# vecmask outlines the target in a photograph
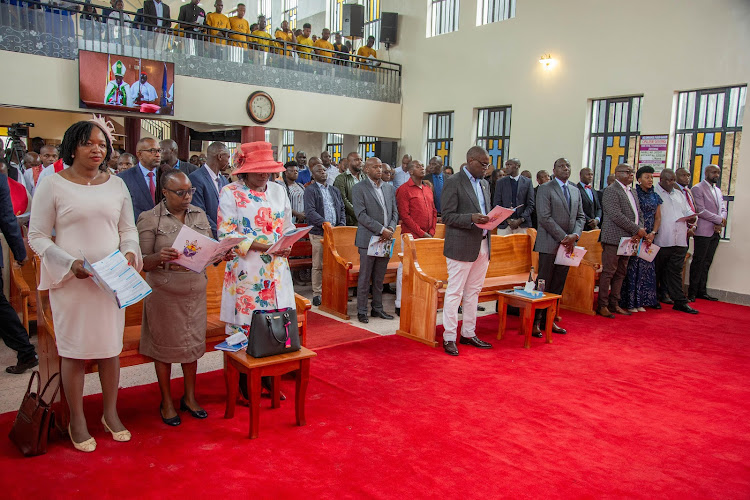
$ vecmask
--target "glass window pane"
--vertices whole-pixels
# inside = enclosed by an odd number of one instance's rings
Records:
[[[699,107],[698,128],[705,128],[706,124],[706,109],[708,104],[708,100],[706,94],[701,94],[698,106]]]
[[[690,129],[694,128],[696,108],[696,92],[690,92],[688,95],[687,106],[686,127],[684,128]]]
[[[710,94],[707,96],[706,113],[706,128],[714,128],[716,125],[715,120],[716,116],[717,98],[717,94]]]

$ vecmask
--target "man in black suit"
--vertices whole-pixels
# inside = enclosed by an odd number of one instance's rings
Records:
[[[29,341],[28,334],[21,323],[17,314],[6,298],[3,292],[2,273],[0,272],[0,336],[6,345],[17,352],[17,364],[6,368],[6,373],[19,374],[38,365],[38,360],[34,346]],[[26,250],[18,222],[14,214],[7,177],[0,173],[0,231],[4,235],[16,261],[20,263],[24,262],[27,257]],[[3,265],[2,252],[0,252],[0,271]]]
[[[531,214],[534,208],[534,193],[531,180],[519,174],[521,163],[519,159],[513,158],[504,163],[507,175],[497,180],[493,202],[493,206],[501,206],[505,208],[511,208],[518,207],[512,215],[498,226],[497,234],[504,235],[525,232],[526,228],[531,227]]]
[[[180,22],[180,28],[185,30],[187,38],[197,38],[196,34],[202,32],[202,28],[185,23],[193,23],[203,26],[205,23],[206,15],[204,10],[198,6],[200,0],[191,0],[191,2],[181,6],[178,15],[178,22]]]
[[[160,142],[161,154],[161,161],[163,166],[177,169],[188,175],[198,169],[198,167],[188,162],[185,162],[178,159],[178,146],[174,140],[167,139]]]
[[[463,298],[464,307],[463,322],[460,343],[480,348],[492,348],[491,344],[478,339],[475,333],[477,304],[489,264],[490,252],[490,233],[475,224],[485,224],[490,220],[486,215],[491,208],[491,202],[488,183],[483,179],[491,162],[489,155],[486,150],[478,146],[468,149],[466,166],[446,180],[441,201],[443,220],[445,227],[444,253],[447,262],[448,286],[445,295],[443,311],[443,346],[446,353],[457,357],[459,353],[456,344],[458,325],[458,307]]]
[[[432,157],[429,162],[428,173],[423,179],[432,185],[434,204],[439,218],[441,214],[441,199],[443,187],[447,177],[442,171],[442,160],[438,157]]]
[[[538,194],[538,187],[550,181],[550,177],[549,173],[545,170],[539,170],[536,175],[537,185],[534,189],[534,193],[535,201]],[[538,229],[537,212],[536,202],[533,210],[531,216],[532,227]]]
[[[154,30],[154,28],[159,27],[166,29],[171,28],[170,6],[160,0],[145,0],[143,7],[143,22],[149,30]]]
[[[601,221],[602,211],[598,193],[594,190],[592,185],[593,177],[593,171],[589,168],[583,168],[579,174],[580,182],[576,185],[580,192],[584,213],[587,219],[583,230],[593,230],[598,228]]]

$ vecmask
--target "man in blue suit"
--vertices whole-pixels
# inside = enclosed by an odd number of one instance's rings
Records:
[[[521,163],[518,159],[513,158],[508,160],[505,165],[507,175],[497,180],[493,203],[493,207],[498,205],[507,208],[518,207],[512,215],[498,226],[498,234],[503,235],[524,232],[531,226],[531,214],[534,209],[534,192],[531,180],[519,174]]]
[[[6,298],[3,292],[2,273],[0,273],[0,336],[7,346],[17,352],[17,364],[6,368],[6,373],[19,374],[38,365],[38,360],[34,346],[29,341],[28,334],[21,323],[17,314]],[[0,174],[0,230],[5,237],[9,247],[16,261],[21,263],[26,260],[27,255],[20,228],[13,210],[7,175]],[[2,252],[0,252],[0,272],[3,266]]]
[[[214,238],[217,238],[217,217],[219,201],[219,194],[222,188],[228,184],[227,180],[221,173],[229,165],[230,154],[225,144],[221,142],[212,142],[207,149],[207,160],[204,165],[188,176],[196,191],[192,200],[192,204],[204,210],[208,217]]]
[[[135,222],[137,222],[140,213],[151,209],[155,206],[158,169],[161,161],[161,150],[157,141],[152,138],[143,138],[138,141],[136,148],[136,155],[138,159],[138,165],[123,172],[118,176],[126,183],[131,195],[133,205]]]
[[[161,158],[162,165],[177,169],[189,176],[193,172],[199,168],[191,163],[182,161],[178,159],[178,146],[174,140],[167,139],[160,142],[160,147],[162,151]]]
[[[443,186],[447,177],[445,175],[442,171],[442,159],[436,156],[430,159],[429,162],[428,175],[425,176],[424,181],[427,181],[432,185],[434,202],[437,212],[439,218],[441,214],[441,199]]]

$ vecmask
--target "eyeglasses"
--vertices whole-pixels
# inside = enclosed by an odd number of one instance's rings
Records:
[[[491,165],[491,162],[482,162],[478,160],[475,159],[474,161],[478,162],[482,167],[487,168]]]
[[[147,152],[151,154],[161,154],[163,151],[163,149],[159,148],[152,148],[148,149],[143,149],[138,151],[141,152]]]
[[[196,191],[196,187],[194,187],[187,190],[172,190],[167,188],[163,188],[166,190],[173,193],[177,196],[181,198],[183,198],[187,195],[193,196]]]

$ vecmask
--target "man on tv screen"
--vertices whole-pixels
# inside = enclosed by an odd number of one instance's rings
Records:
[[[130,87],[128,95],[129,101],[128,106],[138,106],[144,103],[152,104],[156,104],[158,100],[156,89],[148,82],[148,75],[144,72],[140,72],[140,79],[137,81]]]
[[[115,80],[109,82],[106,87],[105,92],[104,103],[112,105],[124,106],[128,105],[128,98],[129,88],[127,84],[123,81],[126,70],[124,64],[119,59],[112,65],[112,72],[115,77]]]

